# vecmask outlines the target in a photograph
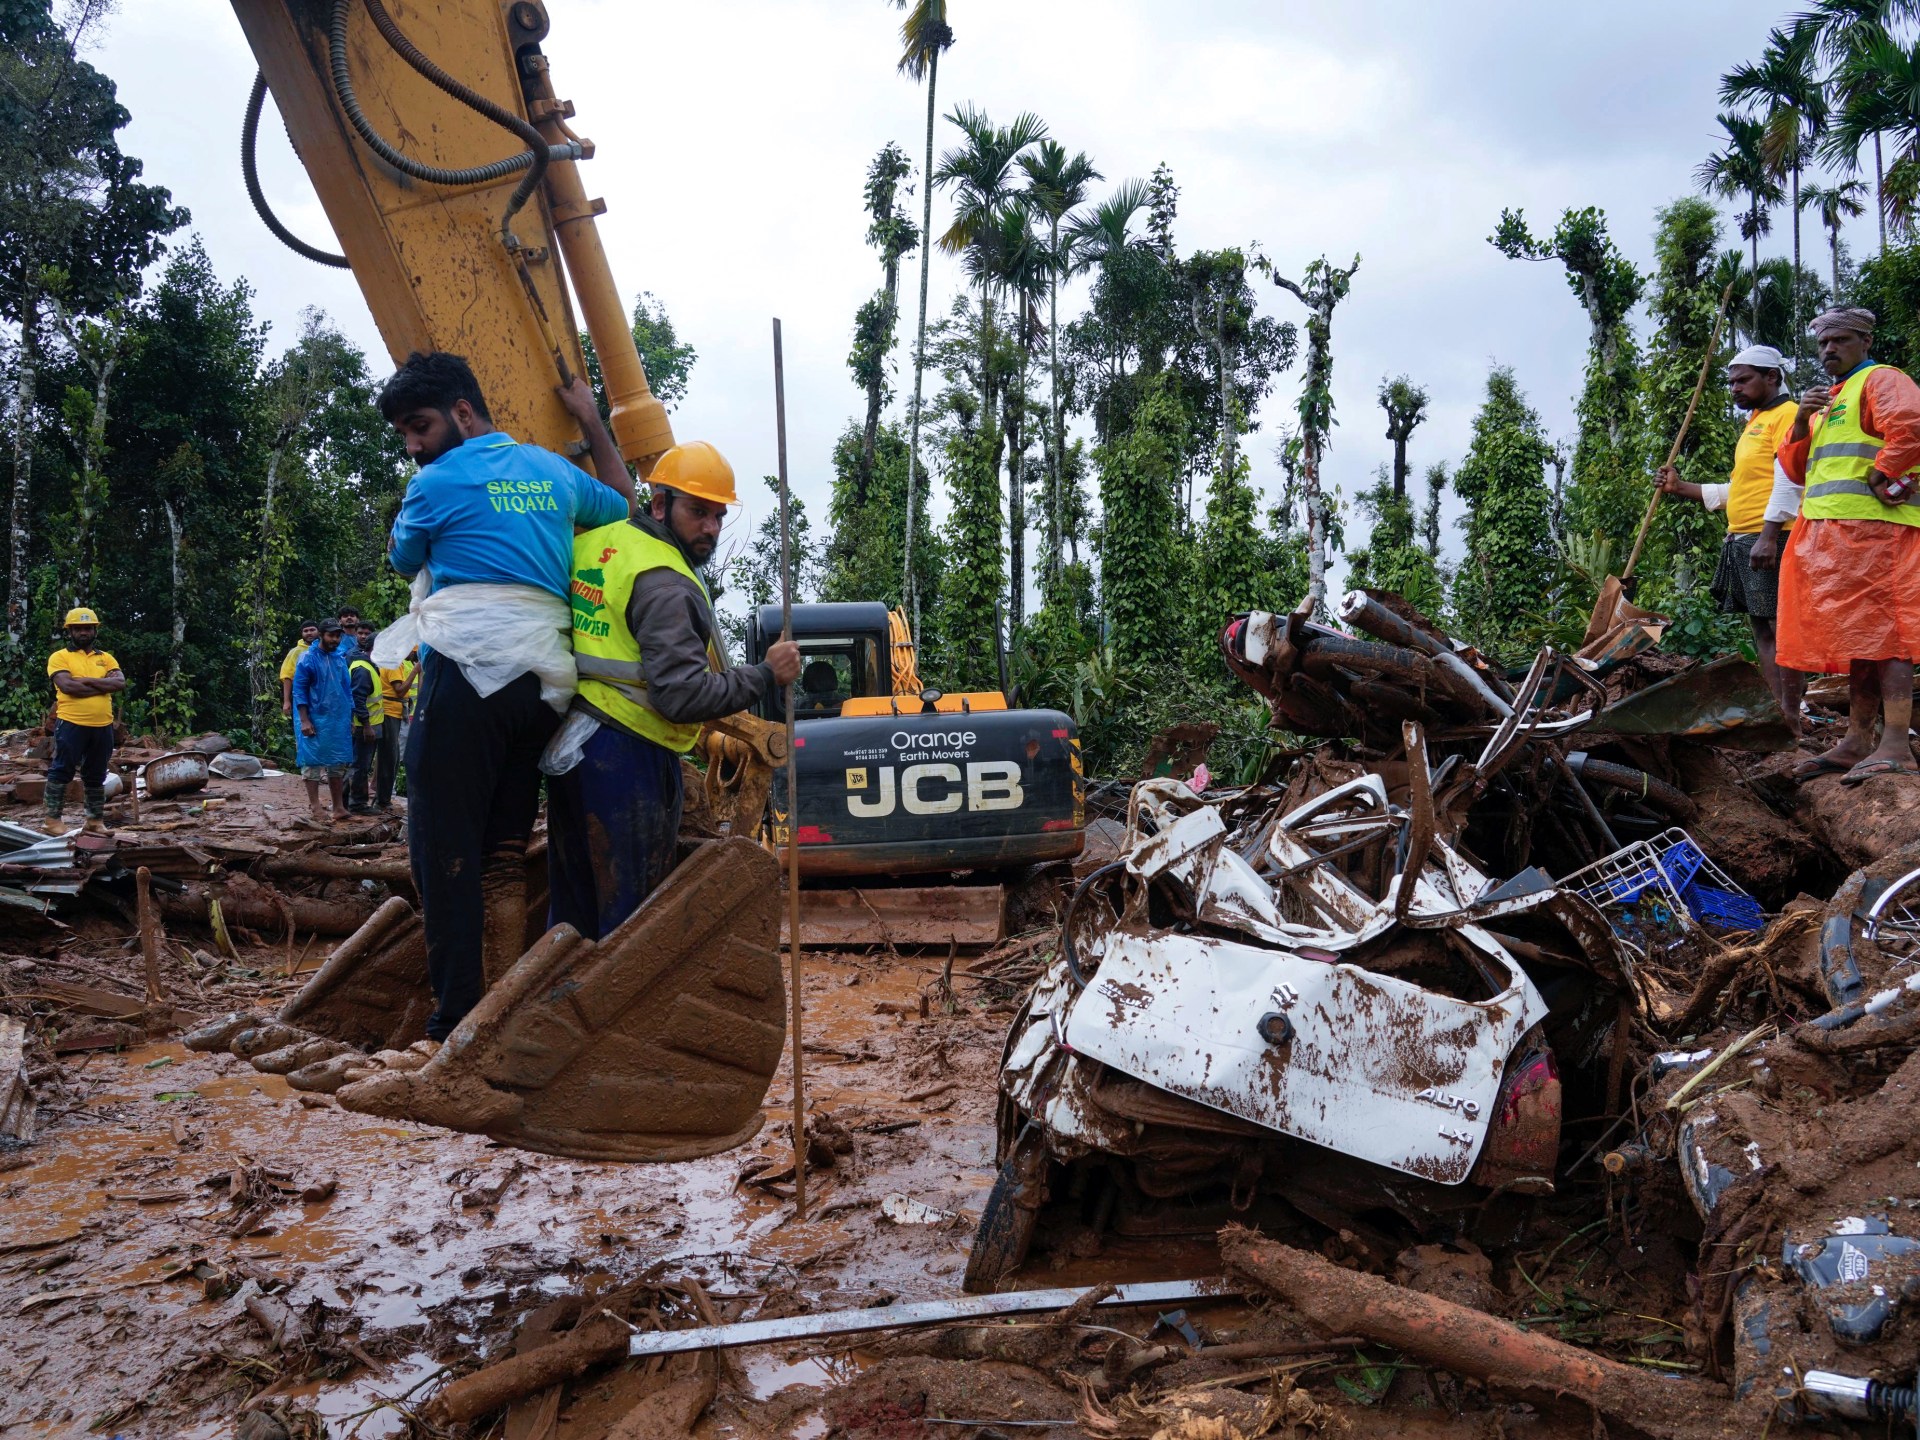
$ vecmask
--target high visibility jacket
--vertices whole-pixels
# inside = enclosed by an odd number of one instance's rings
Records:
[[[1866,378],[1881,366],[1871,364],[1862,366],[1843,382],[1826,412],[1815,420],[1810,430],[1810,446],[1801,516],[1808,519],[1865,519],[1920,526],[1920,491],[1898,505],[1887,505],[1872,492],[1873,463],[1885,442],[1861,428],[1860,417]]]
[[[384,709],[381,699],[381,678],[378,670],[369,659],[363,656],[352,659],[349,664],[349,679],[357,672],[364,672],[369,678],[371,685],[367,706],[367,718],[365,723],[368,728],[377,728],[383,723]]]
[[[702,725],[670,721],[649,703],[640,647],[628,624],[627,610],[637,576],[664,567],[690,579],[711,605],[706,589],[679,549],[624,520],[584,532],[576,537],[570,597],[579,698],[637,734],[681,754],[693,750]],[[709,642],[709,664],[720,666]]]

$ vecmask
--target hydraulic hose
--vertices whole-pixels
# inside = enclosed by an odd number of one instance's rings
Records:
[[[272,234],[290,249],[313,262],[335,268],[351,268],[346,256],[325,251],[298,238],[278,218],[269,205],[258,177],[256,156],[257,134],[267,89],[264,72],[258,72],[247,105],[243,122],[241,157],[244,182],[250,199],[259,217]]]
[[[427,183],[457,187],[491,183],[523,169],[527,171],[510,197],[502,222],[503,237],[514,246],[510,222],[540,184],[551,159],[580,159],[584,152],[577,142],[549,147],[533,125],[456,80],[417,49],[398,28],[379,0],[363,0],[369,15],[389,47],[421,75],[462,104],[516,135],[529,146],[525,151],[485,165],[453,169],[429,165],[405,156],[378,133],[361,108],[348,63],[346,39],[348,17],[354,0],[335,0],[330,29],[331,70],[336,95],[351,125],[372,150],[395,169]]]

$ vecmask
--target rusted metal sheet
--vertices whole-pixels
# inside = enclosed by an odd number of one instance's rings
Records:
[[[900,888],[801,889],[801,936],[803,945],[826,948],[877,946],[991,946],[1005,937],[1005,888],[999,885],[973,886],[904,887]],[[782,944],[786,943],[786,922],[782,915]]]
[[[1790,742],[1779,707],[1755,664],[1738,657],[1728,657],[1676,674],[1607,706],[1593,721],[1593,730],[1619,735],[1713,737],[1715,743],[1740,745],[1755,749],[1782,749]]]

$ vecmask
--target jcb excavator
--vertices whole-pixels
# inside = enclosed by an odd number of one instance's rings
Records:
[[[596,943],[563,926],[546,931],[544,857],[530,860],[525,887],[488,897],[485,998],[437,1051],[422,1043],[429,998],[421,923],[404,898],[390,899],[274,1017],[232,1015],[188,1038],[191,1046],[232,1051],[299,1088],[332,1091],[347,1108],[489,1135],[522,1148],[597,1159],[676,1160],[718,1152],[751,1138],[783,1046],[785,993],[777,955],[783,847],[798,842],[803,875],[845,879],[995,870],[1078,852],[1083,822],[1078,742],[1071,721],[1056,712],[1009,710],[1000,694],[941,695],[920,685],[904,623],[878,606],[797,606],[793,626],[806,658],[798,732],[798,814],[788,800],[786,736],[773,713],[734,716],[709,726],[707,792],[728,833],[699,845],[634,916]],[[243,174],[256,210],[275,236],[315,262],[350,268],[396,362],[414,349],[466,355],[503,430],[586,463],[586,446],[555,389],[583,371],[581,321],[598,352],[616,445],[642,481],[675,439],[663,407],[651,393],[595,224],[606,204],[588,197],[578,166],[594,149],[568,126],[575,107],[556,93],[541,46],[550,22],[539,0],[232,0],[259,68],[243,127]],[[252,154],[265,100],[271,94],[344,252],[337,256],[287,231],[263,194]],[[924,891],[880,885],[873,894],[925,917]],[[753,617],[750,661],[778,636],[778,615]],[[981,919],[977,894],[949,928],[954,938]]]

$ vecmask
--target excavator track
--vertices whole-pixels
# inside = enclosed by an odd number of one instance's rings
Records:
[[[271,1020],[232,1016],[187,1039],[193,1048],[230,1050],[263,1070],[287,1074],[294,1088],[331,1091],[347,1110],[486,1135],[519,1148],[583,1159],[672,1162],[717,1153],[750,1140],[764,1122],[760,1107],[784,1049],[785,991],[776,948],[780,919],[778,866],[764,849],[744,839],[701,844],[633,916],[597,943],[559,925],[534,941],[438,1049],[420,1043],[431,1002],[420,921],[403,899],[391,899],[333,953],[309,983]],[[528,891],[544,898],[544,876],[529,875]]]

